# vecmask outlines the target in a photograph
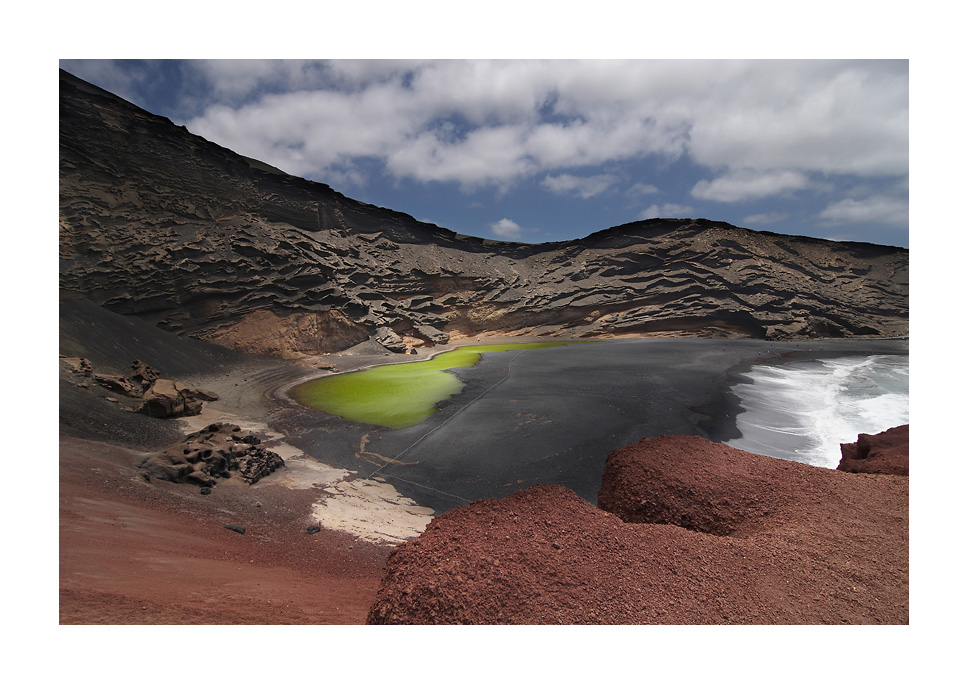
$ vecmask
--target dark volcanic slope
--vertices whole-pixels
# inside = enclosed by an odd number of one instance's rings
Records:
[[[222,148],[62,71],[60,75],[60,285],[64,297],[82,296],[119,313],[135,315],[173,331],[195,335],[236,349],[296,356],[343,349],[375,336],[392,348],[446,340],[447,335],[492,332],[581,335],[670,332],[771,338],[908,334],[908,253],[906,249],[760,233],[708,220],[656,219],[612,228],[577,241],[536,245],[505,243],[462,236],[399,213],[350,200],[324,185],[293,177]]]

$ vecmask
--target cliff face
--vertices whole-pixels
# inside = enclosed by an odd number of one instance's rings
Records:
[[[376,336],[397,341],[397,349],[480,333],[607,335],[633,333],[729,335],[777,339],[804,336],[902,335],[908,331],[908,253],[905,249],[761,233],[702,219],[655,219],[612,228],[575,241],[534,245],[498,242],[460,235],[392,211],[350,200],[325,185],[290,176],[211,143],[62,71],[60,79],[60,282],[62,297],[84,297],[115,312],[135,315],[170,330],[203,338],[241,350],[296,356],[343,349]]]

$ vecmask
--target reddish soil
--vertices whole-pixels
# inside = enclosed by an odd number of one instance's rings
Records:
[[[60,624],[362,624],[377,589],[387,551],[339,532],[306,533],[311,503],[318,495],[311,490],[294,491],[279,487],[262,487],[257,490],[227,482],[213,488],[212,494],[203,497],[197,487],[156,480],[146,482],[131,466],[138,453],[119,447],[72,438],[60,439]],[[244,535],[223,527],[231,523],[246,525]]]
[[[483,501],[450,511],[434,520],[421,537],[398,546],[387,560],[387,572],[367,621],[376,623],[565,624],[906,624],[908,620],[908,478],[894,475],[851,474],[760,456],[694,437],[663,437],[618,449],[610,455],[597,508],[563,487],[539,485],[498,500]]]
[[[904,425],[892,428],[876,435],[860,434],[857,442],[841,445],[842,458],[838,466],[838,470],[855,473],[877,473],[903,475],[909,475],[909,425]]]

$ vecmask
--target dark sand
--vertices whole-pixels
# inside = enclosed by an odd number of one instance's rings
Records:
[[[562,484],[595,504],[607,453],[640,439],[665,434],[698,435],[718,442],[740,436],[734,424],[739,405],[728,389],[751,364],[866,353],[907,353],[907,340],[830,340],[783,343],[757,341],[653,338],[604,341],[595,345],[572,345],[547,349],[488,353],[476,367],[454,370],[468,385],[423,424],[400,430],[352,423],[295,405],[276,413],[276,427],[289,434],[291,442],[321,461],[387,479],[402,493],[439,512],[475,500],[502,496],[537,483]]]

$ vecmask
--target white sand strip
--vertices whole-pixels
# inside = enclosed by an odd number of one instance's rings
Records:
[[[320,489],[321,498],[313,507],[311,515],[312,522],[329,529],[347,532],[365,541],[386,545],[394,545],[415,537],[422,533],[433,517],[433,509],[419,506],[413,500],[403,496],[389,483],[355,478],[357,472],[332,467],[315,460],[296,447],[283,441],[284,435],[270,431],[267,425],[216,410],[205,405],[199,415],[179,419],[186,434],[198,431],[213,423],[221,422],[239,425],[242,429],[264,435],[266,439],[263,445],[279,454],[287,465],[255,483],[252,488],[278,485],[293,489]]]

